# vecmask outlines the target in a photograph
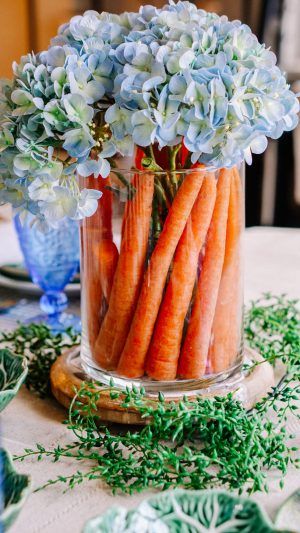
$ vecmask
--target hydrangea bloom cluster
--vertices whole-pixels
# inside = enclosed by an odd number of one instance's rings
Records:
[[[52,222],[66,215],[75,218],[91,215],[100,194],[95,191],[79,191],[74,175],[75,167],[84,177],[93,174],[107,177],[110,167],[108,159],[118,152],[124,155],[132,154],[135,144],[144,147],[157,143],[159,148],[170,147],[183,143],[190,153],[192,162],[200,162],[212,168],[229,167],[244,161],[251,163],[251,153],[262,153],[267,145],[267,137],[277,138],[285,131],[293,129],[297,125],[298,100],[290,90],[283,75],[277,66],[274,54],[258,41],[248,26],[197,8],[191,2],[170,0],[169,4],[160,9],[150,6],[141,7],[138,13],[114,15],[89,11],[82,16],[73,17],[70,22],[62,27],[48,50],[36,56],[28,54],[14,69],[15,78],[12,84],[3,83],[0,101],[1,128],[0,133],[0,199],[28,209]],[[105,123],[99,126],[101,110],[106,108]]]
[[[21,63],[13,65],[14,82],[2,81],[0,97],[0,202],[10,202],[16,207],[28,210],[51,223],[55,223],[65,216],[76,219],[91,215],[96,209],[100,192],[87,190],[79,191],[75,174],[77,167],[86,175],[93,173],[106,177],[111,169],[105,157],[112,155],[111,145],[105,148],[105,142],[100,145],[101,131],[96,132],[95,118],[113,91],[115,72],[114,60],[109,56],[112,46],[120,43],[120,38],[113,30],[114,22],[108,35],[110,20],[119,18],[87,12],[83,17],[74,17],[66,27],[62,27],[60,33],[48,50],[37,55],[29,54],[21,58]],[[118,31],[124,36],[128,30],[119,20]]]
[[[117,141],[123,140],[128,135],[135,143],[145,146],[157,142],[160,147],[176,145],[182,141],[191,153],[193,162],[199,161],[213,167],[230,167],[244,160],[251,164],[251,152],[262,153],[267,145],[266,137],[277,138],[285,131],[293,129],[297,123],[298,101],[287,85],[285,78],[277,66],[275,55],[257,40],[249,28],[238,21],[230,22],[227,17],[205,12],[189,2],[170,3],[167,7],[160,9],[148,6],[141,8],[139,21],[141,29],[133,28],[126,37],[126,42],[120,44],[111,54],[122,67],[122,71],[116,76],[114,94],[116,103],[107,111],[106,118]],[[124,131],[119,130],[120,121],[124,126]]]

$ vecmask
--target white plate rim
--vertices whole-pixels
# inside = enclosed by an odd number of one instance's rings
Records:
[[[4,287],[18,291],[23,291],[27,293],[37,294],[41,294],[44,292],[37,285],[29,281],[25,281],[17,280],[5,276],[0,273],[0,287]],[[76,295],[80,294],[80,283],[73,283],[67,285],[64,290],[69,294]]]

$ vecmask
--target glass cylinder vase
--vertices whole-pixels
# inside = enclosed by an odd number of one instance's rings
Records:
[[[101,190],[102,194],[96,214],[81,222],[82,337],[81,354],[82,365],[88,374],[102,383],[108,384],[112,377],[119,388],[133,385],[142,386],[150,393],[157,391],[177,393],[196,391],[223,382],[241,368],[243,345],[243,282],[242,236],[244,224],[244,202],[243,173],[236,168],[208,171],[202,166],[186,170],[165,171],[113,169],[108,178],[81,178],[83,187]]]

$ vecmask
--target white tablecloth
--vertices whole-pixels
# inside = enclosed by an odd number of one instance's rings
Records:
[[[109,506],[120,504],[132,509],[150,492],[132,496],[114,496],[98,482],[89,482],[63,494],[61,486],[54,486],[30,496],[10,533],[80,533],[86,520],[105,511]],[[290,296],[300,298],[300,229],[252,228],[246,231],[245,244],[245,301],[259,297],[263,292],[286,293]],[[53,400],[40,400],[23,388],[16,399],[9,405],[2,415],[3,445],[14,454],[20,454],[25,447],[33,447],[38,442],[50,447],[61,442],[67,442],[71,435],[61,423],[65,416],[65,411]],[[19,470],[32,476],[33,488],[60,474],[65,475],[72,473],[78,466],[68,460],[54,464],[47,460],[38,463],[33,458],[23,463],[15,463]],[[281,502],[300,485],[299,471],[290,470],[286,478],[284,491],[278,490],[278,480],[271,474],[269,495],[257,493],[254,498],[263,504],[271,517]],[[0,223],[0,263],[18,259],[18,248],[10,224]],[[289,431],[297,433],[300,446],[300,425],[293,421],[289,425]]]

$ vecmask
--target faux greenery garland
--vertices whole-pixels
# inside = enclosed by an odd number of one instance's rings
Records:
[[[298,302],[284,297],[265,296],[254,303],[246,313],[245,332],[247,342],[261,353],[266,361],[273,363],[280,361],[286,365],[286,374],[267,396],[248,411],[230,394],[222,398],[204,399],[200,396],[192,400],[185,398],[179,403],[167,403],[161,393],[158,403],[149,401],[142,389],[128,390],[124,397],[124,406],[135,406],[143,416],[150,418],[150,423],[142,429],[131,429],[125,433],[117,433],[103,425],[95,413],[95,404],[101,392],[94,384],[85,385],[79,390],[70,410],[66,424],[76,439],[70,444],[60,444],[50,450],[38,443],[35,449],[26,449],[23,454],[15,459],[23,460],[34,455],[39,460],[50,456],[55,462],[67,456],[82,464],[83,470],[77,470],[69,476],[59,476],[38,489],[60,482],[72,488],[86,480],[102,479],[115,491],[130,493],[153,487],[163,489],[179,486],[196,489],[219,486],[251,492],[259,490],[268,491],[267,470],[274,469],[281,473],[280,486],[289,465],[299,466],[299,459],[295,457],[296,450],[292,442],[293,436],[287,433],[286,420],[289,413],[299,417],[300,379],[300,315]],[[49,367],[62,340],[51,336],[47,329],[39,330],[40,326],[31,326],[24,330],[20,329],[1,340],[9,341],[16,350],[22,350],[26,342],[35,355],[29,369],[29,387],[38,392],[48,389],[39,376],[46,377]],[[39,365],[44,372],[37,374],[35,344],[39,353]],[[115,399],[120,393],[111,383],[110,396]],[[79,341],[74,337],[70,337],[67,345]],[[49,351],[42,348],[47,343]]]

